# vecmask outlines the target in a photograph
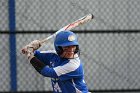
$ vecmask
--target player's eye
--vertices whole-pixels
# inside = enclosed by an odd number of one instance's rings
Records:
[[[74,46],[67,46],[62,48],[64,49],[62,50],[72,50],[77,48]]]

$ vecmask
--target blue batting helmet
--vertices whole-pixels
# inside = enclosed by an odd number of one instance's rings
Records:
[[[58,55],[59,53],[59,55],[63,52],[62,47],[76,45],[74,46],[79,46],[78,42],[77,37],[73,32],[69,31],[63,31],[59,33],[58,33],[55,38],[54,42],[54,46],[57,53]],[[78,48],[79,50],[79,47]]]

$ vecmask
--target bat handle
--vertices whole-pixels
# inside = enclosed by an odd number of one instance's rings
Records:
[[[65,30],[64,28],[63,28],[59,30],[53,34],[46,38],[42,40],[40,40],[41,44],[45,43],[46,42],[50,39],[55,37],[58,33]]]
[[[54,34],[42,40],[40,40],[41,44],[45,43],[46,42],[50,39],[54,37]]]

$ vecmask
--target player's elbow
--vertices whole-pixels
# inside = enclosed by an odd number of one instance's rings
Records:
[[[40,74],[46,77],[57,78],[58,77],[55,71],[53,70],[55,69],[50,68],[46,66],[46,67],[43,68],[40,72]]]

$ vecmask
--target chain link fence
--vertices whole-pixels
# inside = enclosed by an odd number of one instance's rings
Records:
[[[8,21],[9,23],[8,18],[8,0],[1,0],[0,3],[0,31],[10,30],[8,28]]]
[[[6,91],[10,89],[10,71],[9,56],[9,51],[10,53],[9,46],[9,41],[8,40],[9,36],[4,34],[0,34],[0,52],[1,50],[0,56],[0,60],[1,58],[0,63],[0,91]]]
[[[101,30],[116,29],[114,30],[123,29],[140,29],[140,26],[137,24],[140,24],[140,16],[140,12],[138,12],[140,8],[139,3],[140,5],[140,1],[138,0],[91,0],[68,0],[70,1],[64,0],[38,0],[16,0],[16,21],[17,25],[16,26],[17,30],[25,30],[23,31],[30,30],[53,30],[57,30],[63,26],[69,23],[74,21],[74,20],[79,18],[84,15],[87,14],[91,13],[95,15],[95,18],[93,22],[85,25],[81,27],[77,28],[77,30],[92,30],[90,29],[97,30]]]
[[[139,49],[140,41],[140,33],[133,33],[135,32],[127,33],[94,33],[94,31],[90,33],[75,33],[78,35],[80,46],[81,51],[81,55],[80,56],[83,61],[85,73],[85,79],[89,89],[92,90],[108,90],[135,89],[139,89],[140,87],[140,75],[139,77],[140,71],[139,66],[140,66],[139,62],[140,58],[140,47]],[[37,73],[34,69],[29,63],[25,56],[21,55],[20,49],[31,41],[35,39],[45,38],[46,37],[50,35],[51,34],[34,34],[28,33],[30,34],[21,33],[23,34],[16,34],[17,42],[16,40],[17,46],[17,75],[17,79],[18,91],[47,91],[52,90],[51,85],[50,79],[44,77]],[[1,78],[3,85],[2,83],[1,91],[6,90],[8,90],[9,85],[9,78],[8,81],[9,75],[9,67],[8,58],[9,56],[7,55],[9,51],[8,52],[8,48],[4,47],[7,46],[6,41],[8,42],[8,40],[3,39],[5,43],[1,43],[4,48],[4,51],[2,47],[1,48],[2,53],[0,55],[2,59],[0,63],[1,63]],[[53,46],[53,39],[39,49],[40,50],[50,50],[54,49]],[[9,35],[1,35],[1,37],[4,37]]]
[[[16,30],[21,31],[25,31],[30,30],[34,31],[41,30],[57,30],[61,28],[63,26],[69,23],[74,21],[74,20],[79,18],[84,15],[90,13],[94,14],[95,18],[94,21],[81,27],[77,28],[77,30],[105,30],[112,29],[114,30],[135,29],[139,30],[140,28],[138,24],[140,24],[140,14],[139,12],[140,6],[139,7],[140,1],[138,0],[113,0],[115,1],[109,0],[85,0],[87,1],[81,0],[68,0],[70,1],[64,0],[50,0],[52,1],[46,0],[14,0],[16,1],[15,5],[16,13]],[[0,7],[0,17],[1,22],[0,29],[2,31],[8,30],[8,0],[1,0]]]
[[[138,32],[140,29],[140,12],[138,12],[140,8],[140,0],[85,0],[51,0],[15,0],[16,18],[16,30],[15,34],[16,38],[16,59],[17,69],[16,67],[17,75],[17,91],[52,91],[50,79],[44,77],[37,73],[34,69],[29,63],[27,59],[21,54],[20,50],[23,46],[36,39],[41,39],[45,38],[53,33],[62,27],[85,15],[86,14],[90,13],[94,14],[95,18],[93,21],[75,29],[74,29],[79,39],[80,46],[81,52],[81,56],[80,56],[83,61],[85,73],[85,79],[88,86],[89,90],[131,90],[140,89],[140,68],[139,70],[140,62],[140,32]],[[8,0],[1,0],[0,3],[0,57],[1,58],[0,63],[0,91],[10,91],[11,82],[10,77],[10,54],[13,51],[9,49],[10,44],[9,41],[9,22],[8,15],[9,17],[8,8]],[[43,46],[38,50],[47,50],[54,49],[53,44],[53,39]],[[130,32],[125,30],[131,30]],[[133,30],[138,30],[134,32]]]

